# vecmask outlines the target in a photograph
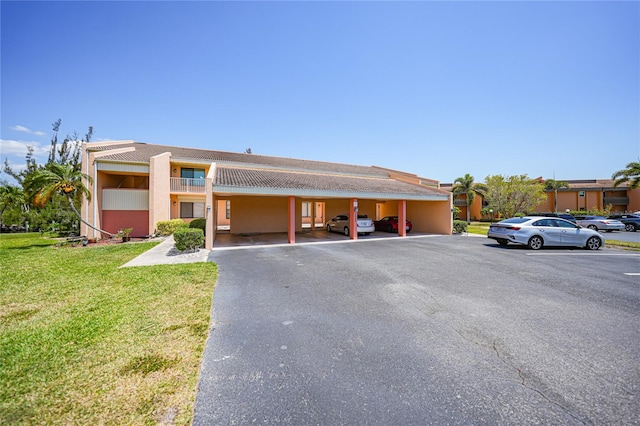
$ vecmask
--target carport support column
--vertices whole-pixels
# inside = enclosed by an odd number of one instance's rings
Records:
[[[296,221],[295,210],[295,200],[296,200],[294,196],[289,196],[288,203],[288,244],[295,244],[295,225]]]
[[[357,230],[358,200],[354,198],[350,200],[349,217],[349,223],[350,239],[357,240],[358,233]]]
[[[402,237],[406,237],[406,200],[398,200],[398,235]]]
[[[215,163],[212,162],[205,180],[205,216],[206,222],[205,243],[205,249],[211,250],[213,247],[217,225],[216,227],[217,218],[215,214],[216,208],[215,204],[216,202],[213,192],[213,181],[215,177],[215,171],[216,167]]]

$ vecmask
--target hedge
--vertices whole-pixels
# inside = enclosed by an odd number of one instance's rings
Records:
[[[173,219],[171,220],[158,222],[156,226],[156,235],[161,236],[166,236],[174,234],[177,229],[181,227],[185,227],[189,225],[181,219]]]
[[[458,220],[454,220],[453,223],[453,233],[456,234],[462,233],[466,232],[468,228],[468,224],[466,221]]]
[[[183,227],[179,227],[174,233],[175,246],[177,250],[182,251],[197,251],[199,248],[204,246],[204,232],[200,229],[189,228]]]

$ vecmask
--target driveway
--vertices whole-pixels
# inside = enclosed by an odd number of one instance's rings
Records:
[[[197,397],[194,424],[380,425],[399,424],[637,424],[640,418],[640,330],[640,254],[609,249],[592,252],[581,250],[551,249],[534,252],[518,246],[500,247],[486,238],[466,236],[429,236],[417,238],[370,240],[324,244],[213,251],[209,259],[219,264],[220,276],[215,291],[211,334],[207,343]]]

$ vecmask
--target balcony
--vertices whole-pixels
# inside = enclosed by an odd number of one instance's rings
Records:
[[[629,198],[627,197],[604,197],[603,202],[605,206],[610,204],[613,205],[625,205],[625,206],[629,204]]]
[[[205,180],[201,178],[179,178],[171,177],[170,180],[170,190],[172,193],[176,192],[189,193],[196,193],[205,194]]]
[[[465,199],[454,199],[454,206],[459,207],[466,207],[467,205],[467,200]]]

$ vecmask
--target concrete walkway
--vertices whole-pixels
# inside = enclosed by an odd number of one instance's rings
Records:
[[[145,252],[120,267],[146,266],[164,264],[178,264],[189,263],[206,262],[210,253],[209,250],[200,249],[196,252],[186,253],[182,253],[175,248],[175,242],[173,236],[168,236],[160,244]]]

